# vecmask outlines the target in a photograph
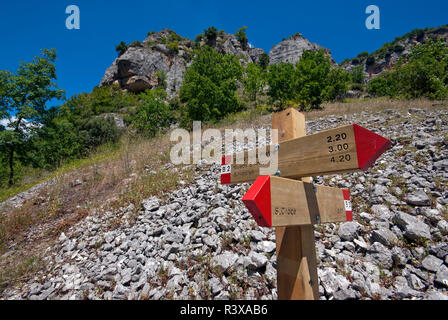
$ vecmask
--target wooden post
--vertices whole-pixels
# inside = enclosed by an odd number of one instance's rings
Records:
[[[277,280],[278,300],[317,300],[319,297],[317,267],[315,244],[314,229],[313,225],[305,225],[307,226],[276,227]],[[305,115],[292,108],[280,112],[272,115],[272,129],[278,129],[279,142],[282,142],[307,135],[306,134]],[[302,178],[301,180],[305,182],[310,182],[310,178]]]

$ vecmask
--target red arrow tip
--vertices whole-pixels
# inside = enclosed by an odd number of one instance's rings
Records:
[[[376,160],[379,156],[387,150],[391,145],[391,141],[379,135],[360,126],[356,124],[353,124],[354,133],[357,153],[358,163],[359,168],[364,171],[368,169]]]
[[[242,200],[260,227],[272,227],[271,210],[271,195],[270,180],[270,176],[259,176],[254,182],[244,196]]]

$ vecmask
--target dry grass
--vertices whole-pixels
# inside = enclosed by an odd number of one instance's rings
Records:
[[[424,98],[412,100],[400,100],[385,98],[373,98],[369,99],[346,100],[345,102],[328,102],[323,104],[320,110],[303,111],[307,120],[313,120],[330,116],[357,114],[363,112],[369,113],[383,111],[389,109],[404,111],[410,108],[441,108],[446,109],[448,105],[447,101],[428,100]],[[213,126],[211,125],[203,126],[203,130],[210,127],[217,128],[221,130],[228,129],[258,127],[267,127],[271,126],[271,114],[279,110],[271,109],[266,104],[232,115]]]
[[[52,245],[61,232],[67,232],[70,228],[94,212],[99,213],[110,210],[120,215],[120,208],[134,203],[136,216],[139,210],[141,201],[149,196],[160,196],[174,189],[179,188],[181,178],[186,184],[191,182],[193,175],[191,171],[172,167],[164,169],[169,162],[169,152],[171,145],[168,134],[151,139],[141,139],[137,140],[130,137],[124,137],[119,148],[112,150],[102,150],[80,165],[55,177],[53,184],[40,190],[36,197],[25,202],[20,208],[2,208],[0,215],[0,270],[14,270],[19,271],[13,274],[9,271],[2,275],[0,279],[3,287],[45,268],[44,264],[31,264],[34,267],[14,268],[18,265],[26,265],[30,256],[37,257],[48,247]],[[80,183],[75,183],[78,179]],[[115,227],[121,225],[117,223]]]
[[[311,120],[322,117],[333,115],[352,114],[364,112],[370,113],[371,112],[377,112],[389,109],[400,110],[404,110],[410,108],[420,108],[447,107],[448,102],[431,100],[422,98],[413,100],[397,100],[385,98],[377,98],[373,99],[351,100],[347,102],[339,102],[323,103],[323,109],[305,112],[306,118]]]
[[[33,274],[41,270],[44,264],[41,256],[27,256],[16,259],[14,264],[10,264],[5,268],[0,269],[0,291],[8,286],[11,282],[20,283],[26,280],[29,276],[29,274]]]

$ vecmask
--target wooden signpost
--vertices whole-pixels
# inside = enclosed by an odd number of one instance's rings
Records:
[[[352,221],[351,203],[348,190],[314,185],[310,183],[308,176],[336,174],[365,170],[391,145],[390,141],[383,137],[355,124],[347,125],[306,136],[305,117],[295,109],[291,108],[272,115],[272,129],[279,129],[279,145],[270,147],[270,152],[278,152],[278,169],[275,176],[259,176],[260,164],[248,164],[250,150],[238,155],[225,155],[222,161],[221,184],[229,184],[255,181],[243,198],[243,201],[259,225],[265,227],[276,227],[277,281],[278,299],[310,300],[319,298],[314,229],[314,224],[321,223]],[[244,156],[244,164],[234,164],[239,156]],[[291,180],[301,178],[301,181]]]
[[[310,176],[346,173],[361,170],[367,170],[382,153],[390,146],[391,142],[383,137],[355,124],[351,124],[282,142],[277,147],[270,145],[269,152],[278,152],[278,175],[282,177],[295,178]],[[240,155],[227,156],[223,157],[221,180],[221,184],[230,184],[254,181],[259,175],[259,169],[264,166],[257,161],[253,164],[248,164],[249,151],[245,151],[240,156],[244,160],[244,164],[234,164]]]

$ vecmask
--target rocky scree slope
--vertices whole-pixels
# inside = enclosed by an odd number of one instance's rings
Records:
[[[195,166],[195,182],[170,194],[165,202],[155,197],[144,200],[134,223],[129,223],[132,206],[92,215],[60,236],[57,246],[47,249],[45,256],[49,268],[21,286],[5,290],[1,297],[11,299],[277,299],[276,274],[275,230],[258,227],[241,201],[243,195],[249,184],[226,186],[218,184],[220,166],[202,164]],[[307,122],[308,134],[354,122],[391,139],[393,144],[368,171],[343,175],[314,177],[313,182],[350,189],[354,213],[354,222],[318,225],[315,229],[315,242],[317,251],[320,299],[448,299],[448,116],[445,109],[425,109],[413,108],[405,111],[391,110],[342,116],[332,116]],[[109,228],[110,222],[121,219],[122,225],[114,229]],[[167,165],[165,169],[177,171],[182,177],[183,169]]]

